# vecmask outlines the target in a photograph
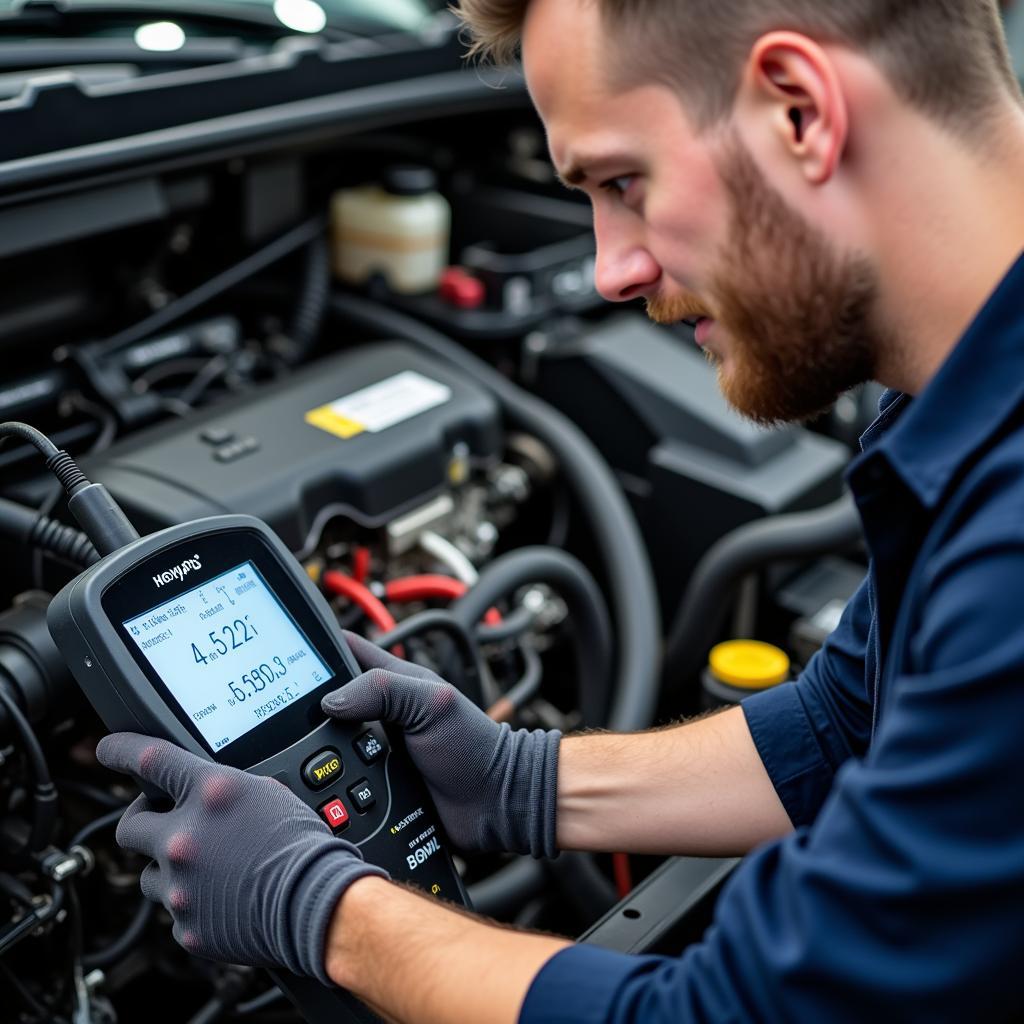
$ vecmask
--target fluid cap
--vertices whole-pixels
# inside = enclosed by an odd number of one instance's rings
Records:
[[[720,644],[713,648],[709,656],[709,667],[715,678],[725,684],[748,690],[763,690],[788,680],[791,662],[785,652],[772,645],[758,641],[732,640]]]
[[[420,165],[394,165],[387,168],[383,173],[382,186],[387,193],[398,196],[419,196],[435,191],[437,187],[437,179],[434,171],[428,167]]]

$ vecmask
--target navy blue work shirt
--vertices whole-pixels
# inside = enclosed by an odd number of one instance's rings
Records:
[[[714,922],[703,941],[678,958],[629,956],[582,945],[553,956],[534,980],[521,1011],[520,1024],[689,1024],[695,1022],[790,1021],[817,1024],[1002,1020],[1024,1008],[1024,261],[1022,256],[919,398],[888,392],[847,478],[863,520],[870,557],[869,573],[837,629],[797,682],[752,697],[742,705],[756,746],[796,831],[758,849],[743,862],[721,895]]]

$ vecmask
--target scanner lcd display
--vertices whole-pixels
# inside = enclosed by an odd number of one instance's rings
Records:
[[[331,672],[251,561],[244,562],[196,587],[122,623],[124,627],[213,751],[222,749],[330,678]]]

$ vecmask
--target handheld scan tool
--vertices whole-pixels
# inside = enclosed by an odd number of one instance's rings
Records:
[[[224,515],[173,527],[113,550],[70,583],[52,600],[47,617],[51,634],[88,699],[111,731],[133,731],[163,738],[208,759],[280,780],[320,815],[333,832],[358,846],[366,860],[385,868],[394,877],[446,899],[465,904],[467,895],[453,866],[439,820],[424,785],[406,755],[401,734],[390,734],[380,723],[342,723],[329,718],[320,709],[321,698],[359,673],[329,606],[300,565],[267,525],[250,516]],[[310,979],[274,974],[309,1021],[377,1020],[350,996]]]

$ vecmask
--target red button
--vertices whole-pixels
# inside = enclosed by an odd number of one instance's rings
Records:
[[[344,805],[340,799],[334,799],[320,808],[320,812],[329,826],[334,830],[339,830],[348,824],[349,820],[349,815]]]

